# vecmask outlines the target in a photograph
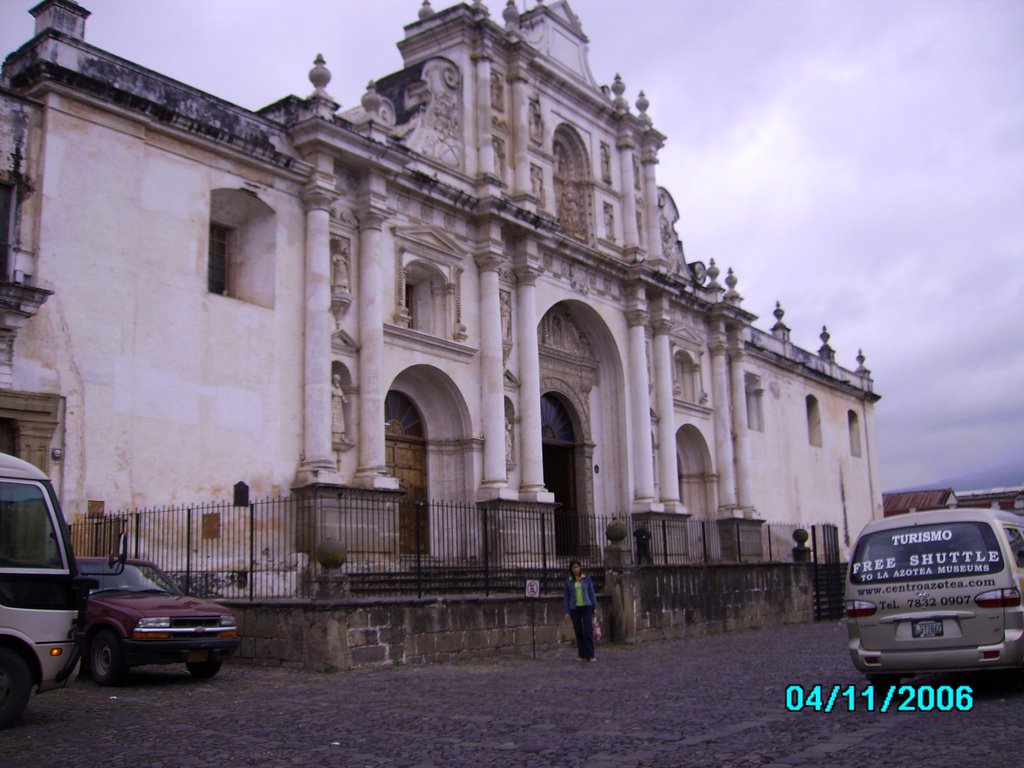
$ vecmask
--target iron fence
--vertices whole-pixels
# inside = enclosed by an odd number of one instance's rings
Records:
[[[728,520],[703,520],[671,515],[577,516],[553,506],[508,502],[479,503],[440,501],[411,502],[389,494],[349,490],[335,497],[263,499],[241,507],[226,503],[191,504],[132,510],[76,521],[70,526],[77,555],[105,556],[116,550],[118,535],[127,534],[130,557],[152,560],[173,576],[188,595],[226,599],[312,598],[343,595],[475,593],[522,593],[527,579],[537,580],[545,593],[559,591],[569,560],[578,559],[600,584],[607,555],[645,565],[692,565],[737,562],[794,562],[794,532],[800,525]],[[344,563],[338,568],[325,567],[317,555],[336,547],[344,550]],[[607,540],[608,525],[617,519],[625,524],[625,539],[618,543]]]

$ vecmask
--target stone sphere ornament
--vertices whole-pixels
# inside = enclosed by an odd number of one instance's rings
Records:
[[[315,556],[317,561],[324,569],[335,569],[339,568],[346,562],[347,552],[345,546],[336,540],[329,538],[323,540],[316,545]]]
[[[623,541],[629,533],[625,522],[618,519],[614,519],[606,526],[606,536],[609,541],[617,543]]]

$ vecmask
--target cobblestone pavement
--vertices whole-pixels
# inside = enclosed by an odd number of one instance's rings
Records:
[[[634,646],[600,646],[598,664],[577,664],[570,648],[540,655],[440,665],[319,673],[229,663],[212,681],[193,681],[182,668],[154,667],[136,670],[126,686],[101,689],[84,676],[66,690],[34,696],[21,720],[0,734],[0,768],[50,766],[348,766],[424,768],[435,766],[639,768],[782,766],[828,766],[858,768],[952,765],[963,767],[1019,764],[1024,733],[1020,712],[1024,697],[1019,676],[936,676],[912,680],[918,691],[947,689],[934,705],[957,706],[948,694],[963,685],[972,685],[971,711],[868,712],[863,679],[852,668],[845,650],[845,626],[832,622]],[[787,687],[800,684],[807,698],[820,683],[827,703],[832,685],[843,686],[831,712],[787,710]],[[848,711],[848,685],[854,686],[856,711]],[[929,697],[919,692],[914,703],[927,707]]]

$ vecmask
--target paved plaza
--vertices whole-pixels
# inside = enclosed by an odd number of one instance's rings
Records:
[[[99,688],[86,675],[66,690],[34,697],[20,721],[0,734],[0,768],[52,766],[364,766],[368,768],[501,767],[674,768],[678,767],[817,766],[888,768],[917,765],[985,766],[1018,764],[1024,732],[1020,714],[1024,696],[1019,677],[934,676],[910,681],[923,691],[911,704],[933,711],[895,712],[908,696],[895,696],[884,714],[877,698],[870,713],[863,679],[853,670],[845,650],[845,626],[830,622],[634,646],[600,646],[598,664],[576,664],[572,648],[531,656],[438,665],[335,672],[311,672],[228,663],[216,679],[195,682],[183,669],[159,667],[139,669],[125,687]],[[814,711],[825,706],[834,685],[839,687],[831,712]],[[967,699],[948,696],[970,684],[970,711]],[[818,684],[825,698],[819,705],[812,697]]]

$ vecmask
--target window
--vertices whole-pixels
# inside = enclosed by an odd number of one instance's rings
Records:
[[[820,409],[817,399],[812,395],[808,395],[806,399],[806,409],[808,433],[808,437],[810,445],[818,447],[822,447],[822,439]]]
[[[675,358],[676,377],[674,394],[689,403],[699,403],[701,391],[699,366],[688,352],[679,352]]]
[[[851,410],[848,413],[848,424],[850,447],[850,452],[853,457],[861,457],[861,439],[858,414]]]
[[[446,335],[448,311],[446,297],[446,282],[443,274],[435,267],[422,261],[412,262],[406,267],[404,281],[404,314],[409,327],[420,332],[442,337]]]
[[[9,250],[12,243],[13,217],[13,187],[8,184],[0,184],[0,280],[7,280],[9,276]]]
[[[210,293],[227,296],[269,308],[274,307],[275,285],[275,265],[276,217],[274,211],[252,192],[240,189],[214,189],[211,194],[209,225],[207,284]]]
[[[53,528],[53,520],[48,506],[40,488],[35,485],[25,483],[5,482],[0,484],[0,530],[3,534],[0,538],[0,560],[8,567],[31,568],[61,568],[63,564],[57,545],[58,537]]]
[[[763,418],[763,389],[759,376],[747,373],[745,377],[745,385],[748,429],[755,431],[764,432]]]
[[[228,255],[231,230],[219,224],[211,223],[209,232],[208,275],[208,290],[212,293],[226,295],[228,283]]]

